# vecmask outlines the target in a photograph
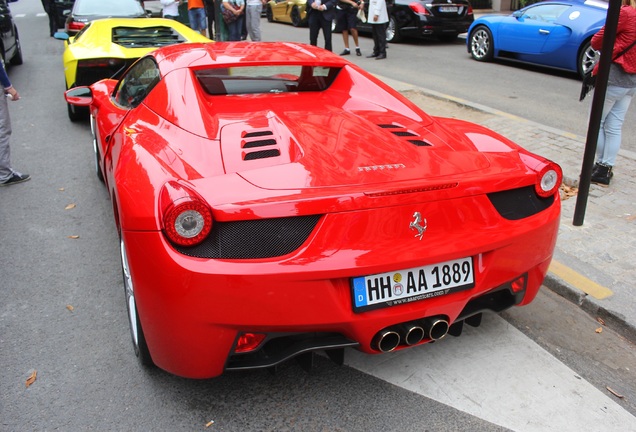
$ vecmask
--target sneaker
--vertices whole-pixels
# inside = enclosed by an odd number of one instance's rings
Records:
[[[356,48],[356,54],[357,56],[361,56],[362,55],[361,52],[360,48]]]
[[[344,49],[340,54],[341,56],[350,55],[350,50],[348,49]]]
[[[13,173],[12,177],[5,181],[1,183],[0,182],[0,187],[8,186],[19,183],[27,181],[31,178],[29,174],[27,174]]]

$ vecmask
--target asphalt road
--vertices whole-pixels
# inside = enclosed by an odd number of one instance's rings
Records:
[[[585,430],[584,424],[596,430],[636,430],[636,357],[634,347],[567,302],[546,290],[529,306],[508,312],[502,317],[489,313],[480,328],[466,330],[464,335],[389,356],[361,356],[355,351],[347,352],[347,365],[339,368],[320,356],[310,374],[291,361],[272,374],[268,371],[229,373],[215,380],[185,380],[157,370],[143,370],[135,360],[130,340],[111,204],[103,187],[95,176],[88,124],[69,123],[66,112],[60,42],[48,37],[47,23],[38,0],[22,0],[12,5],[23,42],[25,64],[8,71],[23,100],[10,104],[13,128],[12,154],[15,167],[34,175],[28,183],[0,189],[0,431],[168,430],[255,431],[414,431]],[[27,387],[27,379],[36,371],[35,381]],[[614,396],[607,386],[624,397]]]

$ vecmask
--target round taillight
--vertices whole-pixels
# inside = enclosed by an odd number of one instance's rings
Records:
[[[554,163],[548,163],[539,173],[537,182],[535,185],[535,190],[538,195],[545,198],[554,195],[559,188],[562,180],[562,172],[560,166]]]
[[[211,230],[213,221],[211,211],[204,203],[197,199],[193,198],[187,198],[169,208],[165,214],[164,219],[164,225],[165,233],[172,242],[182,246],[192,246],[197,244],[204,240]]]

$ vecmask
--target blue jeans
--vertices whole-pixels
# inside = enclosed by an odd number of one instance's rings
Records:
[[[621,134],[622,126],[633,96],[636,94],[636,88],[626,88],[608,85],[606,94],[604,104],[597,144],[596,158],[596,162],[609,166],[614,166],[621,143]]]
[[[193,8],[188,10],[189,25],[192,29],[200,32],[207,31],[207,25],[205,9],[203,8]]]

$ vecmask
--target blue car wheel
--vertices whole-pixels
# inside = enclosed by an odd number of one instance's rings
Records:
[[[478,26],[470,33],[470,51],[472,58],[478,61],[488,61],[492,60],[494,53],[494,46],[492,34],[486,26]]]

